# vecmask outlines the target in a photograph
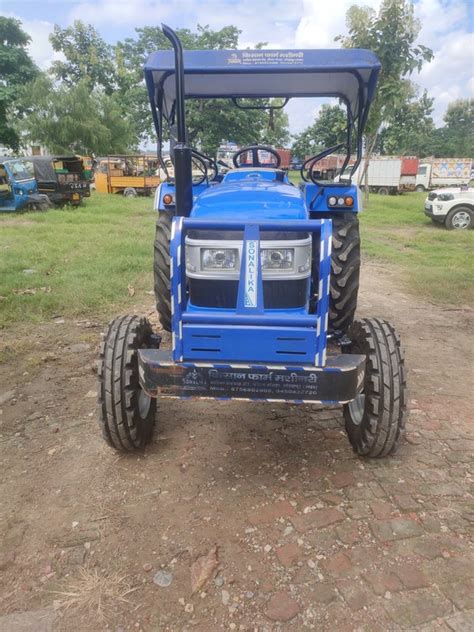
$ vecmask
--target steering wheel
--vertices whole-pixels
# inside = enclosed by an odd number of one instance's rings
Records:
[[[218,167],[215,160],[193,149],[192,152],[192,160],[193,172],[195,167],[202,175],[196,174],[193,173],[193,186],[199,185],[208,180],[215,180],[218,174]],[[209,179],[209,171],[210,171],[212,175]]]
[[[305,160],[301,167],[300,172],[302,179],[306,182],[310,181],[319,186],[319,183],[314,175],[314,167],[316,163],[331,154],[345,146],[344,143],[340,143],[340,144],[330,147],[315,155]],[[309,177],[308,179],[307,174]]]
[[[277,151],[275,151],[272,147],[263,145],[251,145],[253,146],[248,146],[241,149],[234,154],[232,158],[233,164],[235,168],[244,168],[249,166],[257,168],[260,167],[267,167],[269,163],[261,163],[259,159],[259,151],[263,151],[268,152],[271,156],[275,158],[275,164],[271,167],[278,168],[281,163],[281,158]],[[252,157],[252,161],[251,165],[244,165],[239,163],[238,158],[242,155],[247,153],[251,151]]]

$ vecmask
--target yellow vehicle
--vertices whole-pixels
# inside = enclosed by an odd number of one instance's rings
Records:
[[[134,197],[138,195],[151,195],[160,183],[158,160],[156,156],[138,155],[115,155],[96,159],[95,186],[97,191],[103,193],[119,193],[126,197]]]
[[[92,157],[88,156],[82,156],[78,155],[77,157],[82,160],[83,166],[84,174],[87,180],[93,180],[94,161]]]

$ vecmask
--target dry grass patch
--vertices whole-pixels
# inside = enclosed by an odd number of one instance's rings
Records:
[[[114,614],[124,606],[132,604],[127,597],[137,590],[139,586],[133,587],[130,577],[118,572],[101,572],[95,568],[80,568],[78,574],[64,591],[53,591],[58,597],[55,605],[61,614],[73,614],[78,619],[85,616],[95,616],[98,622],[104,623],[111,620]]]

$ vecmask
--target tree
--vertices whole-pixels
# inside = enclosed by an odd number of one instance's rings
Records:
[[[25,119],[23,127],[25,135],[33,142],[41,144],[54,153],[74,153],[86,155],[100,155],[124,152],[134,144],[134,136],[114,96],[105,94],[104,90],[97,88],[91,91],[87,80],[79,81],[77,85],[70,88],[64,85],[55,86],[49,78],[43,76],[36,80],[23,97],[31,112]]]
[[[379,57],[382,67],[379,77],[377,93],[369,115],[365,133],[366,163],[361,175],[365,172],[381,125],[389,123],[400,108],[405,107],[407,98],[413,93],[409,77],[415,70],[419,71],[425,61],[430,61],[433,56],[431,49],[416,43],[421,25],[415,17],[412,3],[407,0],[382,0],[378,14],[372,9],[367,7],[353,6],[347,11],[346,20],[349,34],[335,37],[345,47],[367,48],[371,50]]]
[[[432,144],[435,127],[431,114],[433,110],[433,99],[428,97],[426,90],[420,98],[410,101],[393,114],[390,124],[380,133],[380,152],[386,154],[414,155],[422,157],[432,154]]]
[[[262,141],[280,144],[288,141],[289,135],[286,114],[274,112],[274,130],[270,127],[268,113],[256,110],[241,110],[227,99],[219,100],[191,100],[186,103],[187,123],[190,143],[198,146],[206,153],[214,155],[222,140],[231,140],[241,145]],[[154,137],[150,108],[143,78],[143,65],[150,53],[159,49],[170,49],[170,44],[159,27],[144,27],[136,29],[138,35],[136,39],[128,38],[118,43],[115,49],[118,83],[121,97],[129,110],[133,115],[138,135],[142,139]],[[235,26],[227,26],[215,31],[206,26],[198,25],[196,32],[186,29],[178,29],[177,33],[181,40],[184,49],[237,49],[240,32]]]
[[[319,113],[314,123],[300,134],[296,136],[292,148],[293,153],[301,159],[318,153],[322,150],[338,144],[346,142],[347,116],[345,110],[338,105],[323,104]]]
[[[87,25],[77,19],[72,26],[63,29],[57,25],[54,26],[54,31],[49,38],[54,50],[64,55],[66,61],[56,60],[52,63],[51,69],[52,75],[70,87],[74,87],[81,81],[86,81],[90,89],[101,86],[107,94],[111,94],[116,86],[116,71],[113,58],[113,48],[107,44],[95,29],[91,25]]]
[[[470,157],[474,156],[474,99],[459,99],[449,105],[443,119],[445,122],[444,135],[448,142],[447,152],[443,156],[450,157]]]
[[[21,22],[15,19],[0,16],[0,143],[14,150],[18,149],[20,141],[17,128],[11,123],[23,115],[24,110],[19,101],[19,96],[23,86],[31,81],[38,75],[39,71],[27,52],[26,48],[31,38],[21,29]]]
[[[260,143],[276,147],[286,146],[290,142],[289,122],[287,113],[282,109],[274,108],[266,111],[267,122],[261,132],[259,140]],[[277,105],[276,100],[271,100],[270,103]]]
[[[116,44],[115,55],[119,91],[126,107],[128,112],[133,114],[137,135],[143,140],[155,136],[143,73],[143,66],[150,53],[160,49],[171,49],[170,43],[163,33],[161,27],[144,27],[135,29],[138,38],[128,38]],[[198,25],[196,32],[186,29],[177,29],[177,33],[181,40],[184,49],[208,49],[237,48],[240,31],[235,26],[227,26],[217,31],[213,31],[207,26]],[[195,102],[187,102],[188,126],[190,130],[201,128],[201,124],[195,124],[196,115],[206,119],[206,125],[212,125],[209,129],[209,138],[214,139],[216,135],[211,117],[206,115],[202,106]],[[203,150],[211,142],[206,139],[206,126],[200,136],[204,136]],[[223,138],[218,139],[217,146]],[[211,112],[216,113],[213,107]],[[212,140],[211,145],[216,141]]]

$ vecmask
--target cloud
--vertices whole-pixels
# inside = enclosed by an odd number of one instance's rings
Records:
[[[306,0],[166,0],[85,0],[62,5],[61,26],[67,26],[77,19],[93,24],[109,42],[133,34],[134,27],[157,25],[164,21],[174,27],[195,28],[198,23],[216,29],[232,24],[242,30],[240,41],[242,48],[254,46],[258,42],[267,42],[267,48],[331,48],[340,46],[333,37],[346,31],[345,17],[348,8],[354,4],[379,8],[381,0]],[[435,99],[435,121],[440,124],[448,102],[471,94],[474,83],[472,65],[473,35],[468,32],[472,19],[473,0],[416,0],[415,13],[423,25],[417,41],[434,49],[435,59],[423,67],[421,74],[415,74],[410,78]],[[58,19],[54,12],[54,4],[44,4],[44,20],[33,19],[25,11],[25,19],[21,18],[25,29],[32,37],[30,51],[37,64],[44,69],[60,56],[52,50],[48,37],[53,28],[53,20]],[[292,133],[299,132],[312,121],[321,101],[295,100],[287,105]]]
[[[332,0],[328,2],[321,0],[303,0],[303,11],[296,32],[295,40],[298,47],[305,48],[335,48],[341,45],[333,40],[338,35],[346,32],[346,14],[348,9],[355,4],[359,4],[363,6],[368,6],[377,9],[380,4],[380,0]]]
[[[434,50],[438,50],[441,39],[448,33],[455,31],[464,31],[466,25],[469,24],[469,13],[468,4],[461,0],[448,2],[440,0],[420,0],[415,6],[415,14],[419,19],[422,26],[419,39],[423,44],[430,47]]]
[[[174,15],[180,15],[177,11],[176,2],[156,2],[148,0],[102,0],[95,2],[80,2],[73,7],[69,14],[69,22],[71,23],[75,20],[81,20],[100,28],[118,26],[130,26],[157,25]]]
[[[443,37],[440,42],[440,47],[436,52],[434,59],[423,67],[417,81],[422,89],[427,89],[429,95],[435,97],[435,109],[434,116],[439,125],[448,104],[456,99],[472,97],[474,84],[472,54],[474,47],[474,33],[462,33],[454,32]]]
[[[54,23],[44,20],[30,20],[11,13],[6,15],[21,21],[23,30],[30,36],[31,40],[28,46],[28,52],[32,58],[42,71],[48,69],[53,61],[59,59],[63,59],[63,55],[54,51],[49,41],[49,36],[53,31],[54,27]]]

